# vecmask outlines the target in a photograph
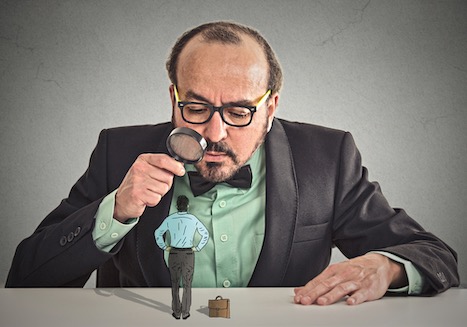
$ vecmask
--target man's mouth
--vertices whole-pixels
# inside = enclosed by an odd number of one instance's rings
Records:
[[[227,157],[229,156],[224,152],[211,151],[207,151],[205,154],[204,159],[206,162],[219,162],[225,160],[226,156]]]
[[[203,161],[207,162],[216,163],[221,163],[230,158],[234,161],[236,156],[226,144],[222,142],[218,142],[214,143],[209,142],[204,156]]]

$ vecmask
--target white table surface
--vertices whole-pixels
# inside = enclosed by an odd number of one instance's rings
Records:
[[[167,288],[85,289],[0,289],[0,327],[21,326],[48,326],[114,326],[245,326],[467,326],[467,289],[453,289],[434,297],[386,297],[380,300],[356,306],[349,306],[342,302],[327,307],[297,305],[293,303],[293,288],[242,288],[220,289],[193,289],[193,300],[190,319],[184,320],[175,320],[171,315],[171,290]],[[207,314],[208,299],[214,299],[218,294],[231,300],[231,319],[209,318]]]

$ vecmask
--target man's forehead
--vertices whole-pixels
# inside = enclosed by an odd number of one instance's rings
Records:
[[[236,34],[239,38],[226,39],[226,40],[214,38],[206,37],[201,33],[200,33],[187,42],[185,46],[185,49],[189,47],[200,46],[213,45],[213,44],[229,46],[242,46],[249,43],[257,43],[248,35],[241,33]]]
[[[240,40],[239,42],[225,42],[218,40],[207,40],[201,35],[197,35],[187,43],[182,51],[180,52],[179,63],[197,56],[201,54],[199,59],[203,60],[203,54],[209,53],[211,51],[219,51],[226,50],[232,53],[237,53],[239,58],[242,54],[242,57],[249,56],[255,61],[266,61],[266,57],[264,52],[260,45],[254,39],[247,35],[239,34]]]
[[[203,73],[204,77],[210,79],[224,79],[247,78],[256,81],[253,83],[260,83],[268,77],[268,65],[264,52],[258,43],[249,37],[245,36],[242,38],[242,42],[235,44],[216,41],[206,41],[200,36],[198,36],[190,40],[182,51],[179,58],[177,68],[177,79],[179,84],[183,78],[203,78],[198,74]]]

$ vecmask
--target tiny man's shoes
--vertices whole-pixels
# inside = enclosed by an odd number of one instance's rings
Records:
[[[190,316],[189,312],[187,315],[183,315],[182,319],[183,318],[185,320],[189,318]]]
[[[178,313],[178,315],[174,312],[173,314],[172,312],[172,316],[176,319],[179,320],[180,319],[180,315]]]

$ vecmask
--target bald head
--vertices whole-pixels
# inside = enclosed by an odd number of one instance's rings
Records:
[[[178,70],[180,56],[187,44],[196,38],[199,43],[203,42],[208,43],[216,43],[229,46],[239,46],[243,44],[247,41],[250,45],[255,43],[262,53],[262,57],[258,56],[256,52],[257,57],[265,60],[267,64],[267,88],[273,92],[278,92],[282,85],[282,71],[279,63],[273,51],[265,39],[256,31],[248,27],[239,24],[228,22],[214,22],[201,25],[186,32],[179,38],[172,49],[166,65],[171,82],[176,85],[178,84],[177,70]]]

